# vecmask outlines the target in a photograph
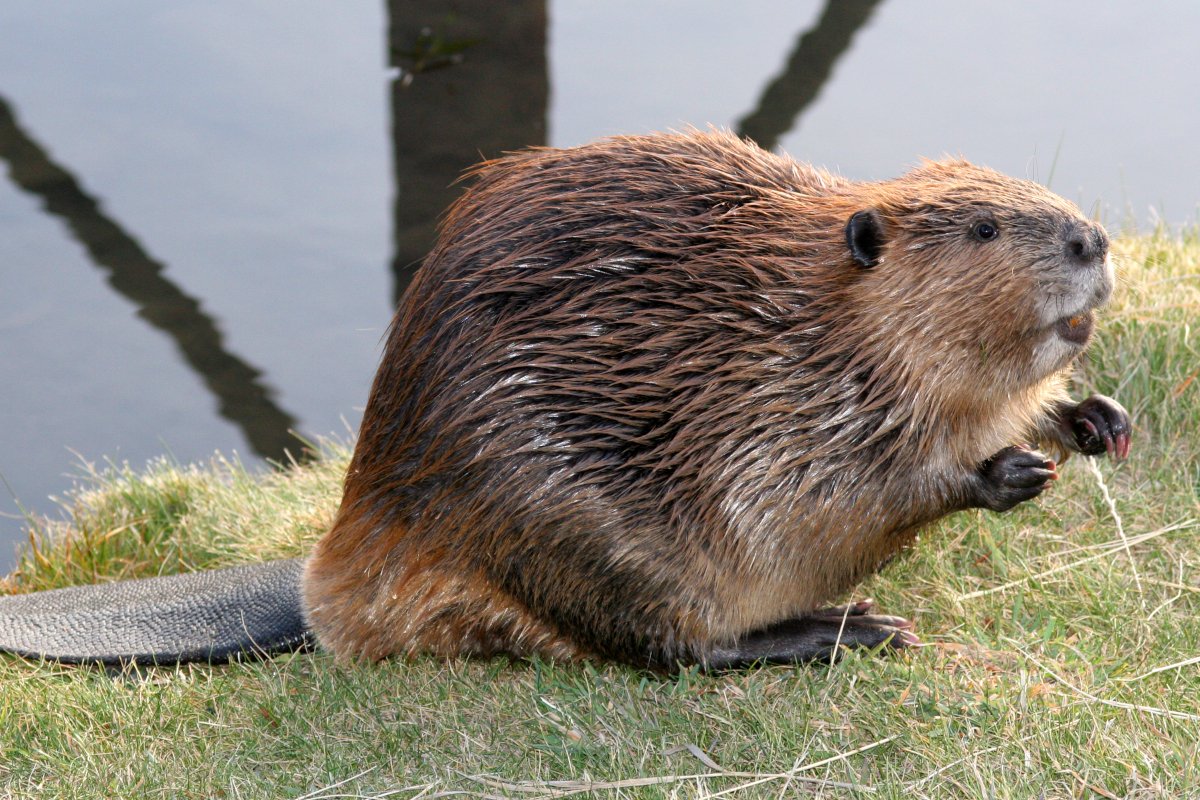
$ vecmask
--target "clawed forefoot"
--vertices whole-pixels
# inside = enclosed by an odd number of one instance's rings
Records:
[[[1039,452],[1021,447],[1014,446],[1003,449],[980,466],[972,505],[998,511],[1006,511],[1021,502],[1032,499],[1042,493],[1052,481],[1058,478],[1055,462]]]
[[[1119,460],[1127,458],[1131,448],[1131,437],[1132,425],[1127,411],[1116,401],[1106,396],[1097,394],[1089,397],[1072,408],[1063,418],[1063,424],[1069,426],[1069,433],[1078,451],[1087,455],[1099,455],[1107,453],[1109,457]]]

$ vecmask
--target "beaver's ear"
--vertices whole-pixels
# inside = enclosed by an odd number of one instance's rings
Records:
[[[860,210],[852,215],[845,226],[846,241],[854,261],[862,267],[867,268],[875,266],[878,262],[884,242],[883,224],[879,215],[874,209]]]

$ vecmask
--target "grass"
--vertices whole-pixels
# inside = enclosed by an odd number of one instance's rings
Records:
[[[121,676],[0,657],[0,797],[428,797],[452,795],[535,798],[590,794],[603,797],[1200,798],[1200,376],[1200,241],[1190,236],[1130,238],[1117,243],[1122,282],[1078,387],[1117,395],[1136,417],[1135,456],[1120,467],[1073,459],[1048,497],[1004,515],[957,514],[923,536],[915,551],[855,592],[876,597],[884,609],[913,616],[928,646],[897,659],[852,652],[830,668],[764,668],[714,677],[689,673],[667,678],[607,664],[572,666],[502,660],[439,662],[427,659],[368,666],[341,666],[324,654],[295,654],[256,664],[152,670]],[[261,479],[224,460],[201,468],[159,463],[139,472],[117,467],[96,471],[94,487],[73,497],[69,530],[37,521],[29,553],[8,581],[8,589],[25,590],[299,554],[329,524],[347,451],[332,444],[322,461]]]

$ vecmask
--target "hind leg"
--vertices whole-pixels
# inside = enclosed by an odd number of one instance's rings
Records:
[[[891,648],[898,649],[917,644],[919,640],[911,631],[912,623],[900,617],[872,614],[873,602],[866,600],[844,607],[820,609],[802,617],[784,621],[744,636],[733,647],[713,648],[701,664],[707,670],[735,669],[757,663],[798,663],[832,659],[838,646],[874,648],[885,644]]]
[[[442,657],[487,656],[503,653],[518,657],[538,656],[559,660],[576,660],[590,654],[482,575],[447,569],[436,559],[427,564],[416,558],[370,561],[353,549],[348,556],[319,546],[306,567],[303,588],[307,620],[322,647],[343,659],[375,661],[389,657],[428,654]]]

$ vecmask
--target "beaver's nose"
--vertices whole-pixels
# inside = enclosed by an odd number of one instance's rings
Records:
[[[1103,262],[1107,255],[1109,243],[1107,233],[1099,224],[1077,221],[1070,224],[1066,232],[1066,252],[1068,259],[1081,266],[1085,266]]]

